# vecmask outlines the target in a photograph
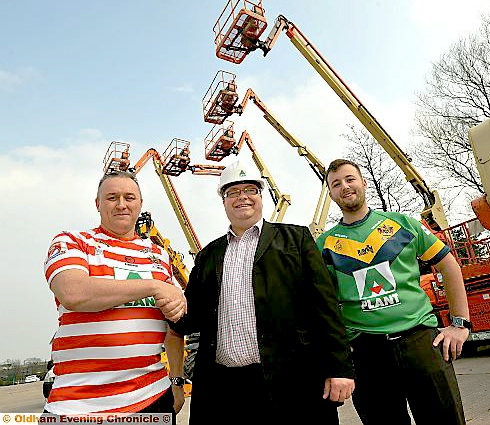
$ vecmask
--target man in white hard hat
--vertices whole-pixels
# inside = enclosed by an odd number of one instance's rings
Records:
[[[337,407],[350,397],[354,389],[353,368],[335,293],[335,288],[307,227],[289,224],[265,222],[262,217],[262,193],[264,183],[260,175],[237,162],[226,167],[221,176],[218,188],[230,225],[226,234],[210,243],[197,254],[185,294],[189,305],[187,315],[169,326],[181,334],[200,333],[199,347],[195,362],[189,424],[264,424],[307,423],[338,424]]]

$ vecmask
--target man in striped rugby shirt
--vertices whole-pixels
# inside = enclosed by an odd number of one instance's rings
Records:
[[[184,403],[184,395],[180,380],[183,372],[183,339],[169,330],[167,320],[177,320],[185,311],[187,303],[180,287],[174,285],[170,260],[167,253],[148,239],[140,239],[135,232],[135,224],[142,207],[141,191],[134,175],[125,171],[104,175],[100,181],[95,203],[101,218],[98,228],[85,231],[63,231],[53,238],[45,263],[45,275],[50,288],[54,295],[59,314],[59,327],[52,343],[52,356],[56,378],[45,407],[45,412],[60,415],[117,412],[130,412],[173,413],[173,419]],[[165,315],[155,303],[162,300],[170,302],[175,308]],[[165,346],[170,366],[170,377],[161,361],[162,344]]]

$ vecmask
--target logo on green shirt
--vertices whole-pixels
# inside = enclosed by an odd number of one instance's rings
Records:
[[[396,282],[389,266],[389,262],[387,261],[352,272],[355,280],[360,301],[362,311],[370,311],[393,306],[400,304],[398,293],[396,291]]]

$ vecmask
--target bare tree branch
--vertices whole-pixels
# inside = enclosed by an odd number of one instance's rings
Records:
[[[387,211],[395,211],[405,213],[419,218],[423,207],[423,202],[411,185],[406,180],[403,173],[385,151],[364,127],[359,128],[352,124],[348,125],[349,133],[341,135],[348,141],[346,157],[359,165],[368,185],[366,196],[368,203],[372,208]]]
[[[490,117],[490,17],[483,15],[481,27],[477,33],[457,42],[434,64],[431,72],[427,79],[425,90],[418,95],[416,119],[417,133],[422,139],[413,151],[414,158],[421,168],[428,169],[431,175],[439,175],[440,189],[452,188],[458,190],[455,198],[484,192],[476,166],[474,156],[468,138],[468,129]]]

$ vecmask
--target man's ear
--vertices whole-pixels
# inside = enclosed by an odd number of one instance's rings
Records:
[[[95,200],[95,204],[98,212],[99,211],[100,213],[99,206],[99,201],[97,197]]]

